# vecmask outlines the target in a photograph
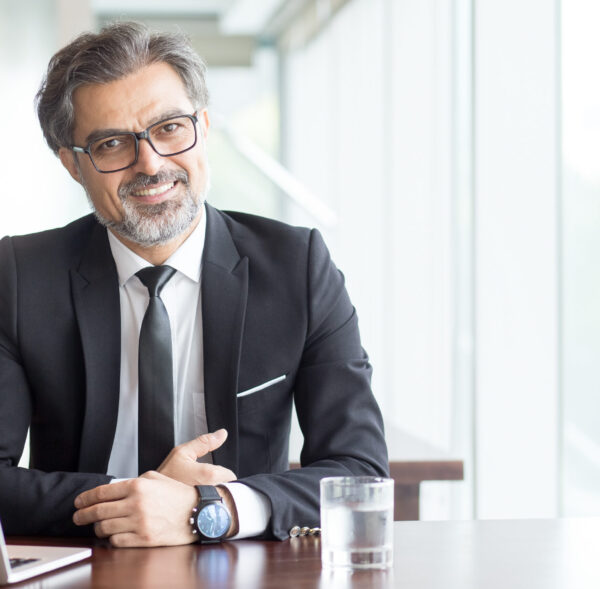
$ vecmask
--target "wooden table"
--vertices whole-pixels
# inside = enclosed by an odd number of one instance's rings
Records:
[[[439,522],[399,522],[394,524],[394,567],[388,571],[333,572],[322,570],[320,560],[320,541],[318,537],[300,537],[281,542],[241,541],[209,546],[189,546],[147,549],[113,549],[100,541],[12,538],[11,543],[40,543],[93,545],[93,555],[91,560],[25,582],[13,587],[74,588],[208,588],[258,588],[289,589],[302,588],[341,589],[357,587],[371,588],[449,589],[597,589],[600,585],[600,519],[574,519],[570,520],[530,520]]]

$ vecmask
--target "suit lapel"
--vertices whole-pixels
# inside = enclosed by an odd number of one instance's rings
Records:
[[[248,258],[240,258],[224,220],[218,212],[206,204],[207,225],[202,274],[202,307],[203,325],[205,402],[208,428],[210,432],[225,426],[229,434],[225,445],[213,452],[213,462],[238,472],[237,390],[239,363],[246,308],[248,285]]]
[[[86,398],[79,463],[79,470],[85,472],[106,472],[117,422],[120,380],[120,308],[117,273],[105,229],[97,224],[92,231],[90,239],[81,259],[79,267],[71,270],[71,289],[82,342],[86,379]]]

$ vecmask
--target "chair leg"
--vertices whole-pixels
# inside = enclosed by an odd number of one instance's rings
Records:
[[[400,484],[396,483],[394,490],[394,521],[402,521],[419,520],[419,483],[413,484]]]

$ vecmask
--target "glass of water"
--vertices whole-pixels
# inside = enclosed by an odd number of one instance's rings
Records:
[[[321,549],[322,563],[324,567],[342,567],[356,569],[388,568],[392,566],[393,548],[393,521],[394,483],[393,479],[374,477],[328,477],[320,480],[321,522]]]

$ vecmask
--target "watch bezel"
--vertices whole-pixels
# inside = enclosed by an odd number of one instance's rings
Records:
[[[225,536],[231,524],[231,516],[225,505],[223,505],[222,501],[211,500],[206,502],[199,508],[195,514],[195,519],[196,527],[202,536],[210,540],[219,540]],[[206,522],[201,519],[203,513],[208,513],[208,511],[214,509],[215,509],[226,515],[226,523],[222,523],[224,528],[222,532],[216,536],[210,535],[209,531],[206,528]],[[209,516],[213,522],[215,517]],[[220,520],[222,516],[217,516]]]

